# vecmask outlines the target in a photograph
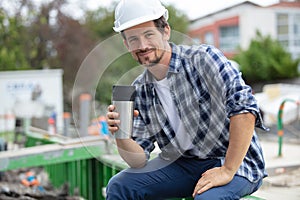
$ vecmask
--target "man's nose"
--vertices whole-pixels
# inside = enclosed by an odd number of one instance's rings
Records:
[[[146,49],[148,46],[148,40],[144,38],[140,38],[139,43],[139,47],[137,48],[142,49]]]

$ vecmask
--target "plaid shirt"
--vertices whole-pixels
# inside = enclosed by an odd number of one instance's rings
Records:
[[[132,84],[136,86],[137,94],[135,105],[140,114],[134,121],[133,139],[143,148],[148,158],[151,152],[155,147],[153,142],[156,142],[162,151],[161,156],[166,159],[176,156],[195,157],[199,159],[216,158],[224,162],[225,156],[229,142],[229,118],[233,115],[250,112],[256,116],[256,127],[264,128],[257,104],[250,87],[246,85],[237,69],[236,70],[219,50],[211,46],[206,45],[194,46],[184,46],[176,45],[171,43],[172,50],[172,54],[167,78],[169,82],[171,95],[180,118],[190,138],[192,138],[193,151],[182,151],[178,146],[178,141],[176,141],[176,134],[172,128],[154,87],[154,79],[150,72],[146,70]],[[266,175],[265,170],[265,165],[261,147],[258,141],[256,133],[254,133],[249,149],[237,173],[239,175],[245,177],[249,180],[254,182]]]

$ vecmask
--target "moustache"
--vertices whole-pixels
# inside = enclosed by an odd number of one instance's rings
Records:
[[[156,48],[149,48],[145,49],[141,49],[136,52],[137,53],[144,53],[150,51],[156,51]]]

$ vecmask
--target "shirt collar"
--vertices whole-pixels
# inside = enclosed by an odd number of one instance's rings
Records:
[[[177,73],[181,71],[182,69],[182,63],[181,56],[180,56],[182,53],[180,46],[173,44],[175,43],[170,43],[170,45],[172,49],[171,60],[170,59],[169,69],[169,73]]]

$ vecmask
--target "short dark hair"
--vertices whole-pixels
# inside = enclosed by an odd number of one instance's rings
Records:
[[[162,33],[164,33],[164,31],[165,27],[169,25],[166,19],[162,16],[161,17],[155,20],[153,20],[154,23],[158,30]]]
[[[169,25],[166,19],[162,16],[161,17],[155,20],[153,20],[154,23],[156,28],[163,34],[164,32],[164,28]],[[124,40],[125,39],[126,41],[126,35],[125,37],[124,31],[121,31],[121,34]]]

